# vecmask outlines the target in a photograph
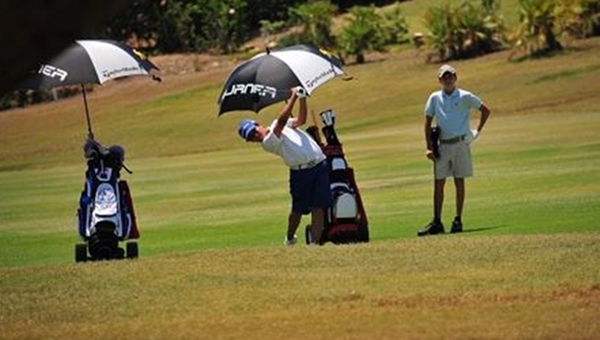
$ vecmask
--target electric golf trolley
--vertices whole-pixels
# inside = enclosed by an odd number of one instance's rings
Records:
[[[348,166],[343,149],[335,130],[335,114],[332,109],[319,113],[324,126],[321,130],[326,139],[326,144],[322,143],[314,114],[313,117],[314,125],[306,130],[320,146],[327,159],[329,169],[330,187],[333,200],[332,208],[326,210],[324,229],[319,244],[329,242],[339,244],[365,242],[369,242],[369,236],[368,221],[359,190],[355,180],[354,169]],[[307,243],[311,242],[310,224],[305,231]]]
[[[124,169],[131,173],[124,165],[124,151],[122,147],[116,145],[106,148],[92,139],[88,139],[84,146],[84,153],[87,161],[86,180],[80,197],[79,208],[77,213],[78,227],[78,232],[83,242],[75,245],[75,258],[76,262],[130,258],[138,258],[138,242],[127,242],[125,250],[119,246],[119,242],[138,239],[139,235],[133,203],[129,187],[126,181],[120,179],[120,171]]]

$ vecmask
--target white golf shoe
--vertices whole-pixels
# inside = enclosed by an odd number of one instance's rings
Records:
[[[287,238],[287,235],[284,239],[284,245],[287,246],[292,246],[296,244],[297,242],[297,238],[295,234],[294,236],[291,240]]]

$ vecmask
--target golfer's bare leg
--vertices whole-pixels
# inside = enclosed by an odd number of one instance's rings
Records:
[[[288,227],[287,236],[288,240],[292,240],[294,237],[301,221],[302,215],[298,213],[292,212],[289,214],[288,221]]]
[[[444,198],[444,193],[445,179],[436,179],[434,182],[434,218],[441,220],[442,209]]]
[[[312,214],[312,218],[311,229],[312,238],[316,244],[319,244],[323,230],[324,224],[324,210],[322,209],[313,209],[311,213]]]
[[[461,217],[462,215],[465,197],[465,182],[464,178],[456,178],[454,179],[456,190],[456,216]]]

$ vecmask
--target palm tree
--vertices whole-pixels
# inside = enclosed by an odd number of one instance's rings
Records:
[[[383,18],[378,15],[374,6],[356,6],[350,9],[350,21],[342,30],[339,36],[339,41],[341,49],[346,53],[356,56],[356,62],[360,64],[365,62],[365,52],[374,50],[379,51],[383,51],[386,41],[386,33],[382,26]]]
[[[331,30],[331,24],[333,17],[337,12],[337,7],[329,1],[316,1],[300,5],[300,6],[290,9],[290,13],[293,20],[302,25],[302,30],[300,40],[304,43],[310,43],[314,45],[329,48],[334,46],[335,40]]]
[[[469,2],[464,2],[457,6],[447,3],[440,6],[434,6],[429,8],[424,17],[425,24],[428,29],[427,39],[428,45],[436,51],[437,58],[441,61],[473,57],[479,55],[492,52],[502,47],[502,36],[504,28],[502,17],[497,14],[498,7],[493,0],[483,0],[481,6],[476,6]]]
[[[424,22],[428,30],[426,37],[428,43],[436,52],[440,60],[447,60],[456,58],[458,50],[457,33],[458,21],[457,8],[447,3],[443,5],[430,7],[425,14],[424,18]]]
[[[399,44],[407,42],[409,40],[408,38],[409,28],[405,17],[402,12],[399,2],[396,2],[393,7],[389,10],[381,13],[383,21],[382,24],[384,29],[386,33],[386,44]]]
[[[570,37],[581,38],[585,38],[591,36],[600,34],[600,1],[596,0],[559,0],[555,11],[558,21],[558,25],[561,31],[566,35]]]
[[[555,32],[556,20],[556,14],[557,0],[519,0],[519,5],[520,23],[517,29],[513,32],[509,38],[515,51],[521,50],[525,50],[527,54],[547,54],[562,49],[562,45],[558,40]]]

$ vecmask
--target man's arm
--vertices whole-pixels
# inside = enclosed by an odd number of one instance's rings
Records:
[[[285,106],[280,113],[278,117],[276,126],[274,128],[273,132],[277,138],[280,138],[282,132],[288,121],[291,116],[292,111],[294,106],[297,99],[297,95],[296,94],[295,89],[292,89],[292,93]]]
[[[479,111],[481,112],[481,116],[478,127],[477,128],[478,133],[481,132],[485,125],[489,117],[491,112],[489,108],[484,104],[481,104]]]
[[[299,98],[300,107],[300,111],[297,117],[292,119],[292,126],[295,128],[299,127],[305,124],[307,119],[307,110],[308,112],[307,106],[307,102],[306,98]]]
[[[433,150],[432,131],[432,125],[433,117],[427,116],[426,114],[424,124],[424,128],[426,143],[426,157],[433,160],[435,158]]]

